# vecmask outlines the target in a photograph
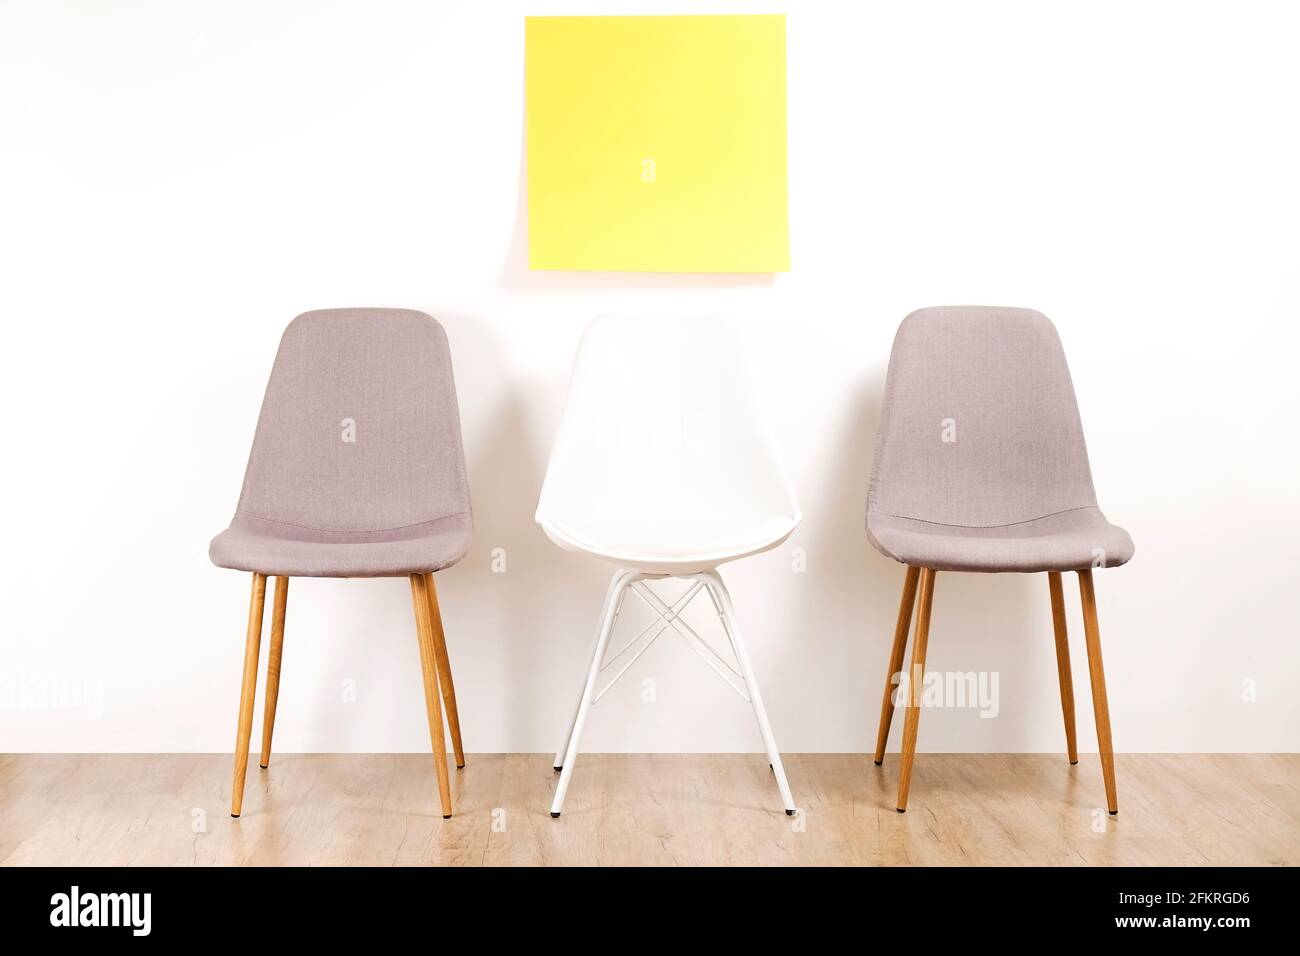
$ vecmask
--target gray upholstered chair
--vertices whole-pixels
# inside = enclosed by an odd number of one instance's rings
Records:
[[[881,766],[894,707],[894,685],[906,679],[906,707],[897,809],[905,811],[920,717],[919,697],[924,671],[936,572],[1047,572],[1053,616],[1059,679],[1070,763],[1077,763],[1073,696],[1060,573],[1078,572],[1100,756],[1109,812],[1118,812],[1109,719],[1091,569],[1125,564],[1135,552],[1131,538],[1098,510],[1075,394],[1057,331],[1046,317],[1032,310],[982,307],[947,307],[918,310],[907,317],[898,330],[891,355],[867,513],[868,537],[879,551],[907,566],[882,706],[874,761]],[[900,672],[915,602],[916,623],[910,672]]]
[[[268,767],[279,683],[289,577],[410,577],[427,709],[443,815],[452,813],[439,685],[458,767],[465,765],[455,695],[432,574],[461,560],[471,544],[471,515],[456,396],[447,338],[441,326],[425,313],[395,309],[342,309],[308,312],[296,318],[285,330],[268,384],[237,510],[229,528],[211,541],[210,556],[215,565],[253,573],[234,766],[231,816],[240,816],[249,748],[267,575],[276,577],[260,766]]]

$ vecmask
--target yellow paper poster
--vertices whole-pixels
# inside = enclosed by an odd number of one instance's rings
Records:
[[[527,171],[530,267],[535,269],[682,272],[768,272],[789,270],[787,190],[785,20],[782,15],[722,16],[536,17],[526,18]]]

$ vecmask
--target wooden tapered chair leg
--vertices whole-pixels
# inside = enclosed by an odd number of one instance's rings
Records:
[[[241,813],[251,735],[264,604],[266,576],[254,572],[250,603],[234,759],[231,805],[231,816],[238,818]]]
[[[287,602],[288,577],[278,576],[275,581],[272,621],[265,694],[260,767],[265,770],[269,765],[274,724],[278,700]]]
[[[877,766],[882,765],[895,706],[894,699],[895,678],[900,674],[917,591],[917,584],[920,571],[918,567],[908,566],[906,572],[883,695],[874,761]]]
[[[1109,813],[1115,815],[1118,811],[1111,730],[1099,633],[1099,628],[1091,570],[1078,571],[1092,694],[1100,758]]]
[[[898,795],[896,809],[901,813],[906,810],[919,724],[921,697],[936,572],[928,567],[920,570],[918,602],[911,666],[907,679],[908,699],[904,725]]]
[[[452,741],[456,765],[458,769],[465,767],[465,761],[453,680],[433,574],[429,572],[426,576],[426,586],[434,645],[437,657],[437,668],[446,718]]]
[[[1072,766],[1078,763],[1075,711],[1067,626],[1065,614],[1061,572],[1048,572],[1048,577],[1055,641],[1059,685],[1069,761]]]
[[[425,575],[420,572],[410,576],[418,636],[427,714],[443,817],[447,820],[452,814],[452,809],[441,706],[439,699],[439,683],[436,652],[432,624],[430,599]]]

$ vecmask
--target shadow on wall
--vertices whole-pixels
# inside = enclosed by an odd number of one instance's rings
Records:
[[[527,412],[538,404],[528,385],[506,371],[500,349],[481,323],[467,316],[443,315],[459,369],[473,368],[476,380],[492,379],[502,386],[492,390],[461,389],[462,419],[479,423],[472,433],[466,432],[466,452],[474,519],[472,549],[460,563],[436,576],[457,686],[464,689],[458,701],[467,752],[482,748],[477,739],[511,740],[513,750],[545,751],[558,745],[586,671],[600,608],[613,566],[557,548],[533,520],[554,435],[539,433]],[[486,409],[472,406],[484,396],[494,404]]]
[[[555,708],[551,686],[537,677],[556,631],[555,615],[555,548],[532,520],[545,467],[547,440],[530,431],[522,385],[515,382],[487,325],[474,316],[430,307],[451,341],[475,528],[469,553],[458,563],[434,576],[458,695],[457,704],[467,752],[481,752],[488,739],[529,741],[533,714]],[[329,631],[314,679],[293,673],[293,686],[310,686],[310,704],[300,713],[297,707],[282,707],[284,726],[304,729],[309,749],[328,752],[356,742],[355,710],[339,706],[339,679],[342,674],[361,690],[370,734],[387,742],[385,749],[418,753],[428,750],[427,726],[419,675],[410,587],[405,577],[341,583],[304,578],[294,580],[291,604],[321,611],[314,620]],[[374,688],[387,695],[382,708],[370,705]],[[580,578],[574,588],[590,584],[566,568],[563,579]],[[503,387],[481,388],[471,382],[500,382]]]
[[[786,602],[777,640],[781,660],[771,672],[779,676],[780,697],[768,703],[780,706],[783,726],[852,728],[852,750],[868,754],[874,749],[881,700],[905,572],[903,565],[877,553],[865,534],[866,502],[881,417],[885,367],[871,370],[850,402],[835,447],[838,454],[824,486],[797,488],[808,515],[792,543],[806,550],[808,570],[796,599]],[[1035,749],[1033,716],[1059,709],[1046,575],[942,573],[937,577],[926,672],[997,672],[997,717],[983,719],[977,706],[927,709],[918,750],[926,751],[925,740],[962,741],[964,748],[997,752]],[[1085,727],[1086,663],[1075,657],[1074,667],[1079,725]],[[819,749],[818,737],[793,737],[782,746],[798,751]],[[888,752],[897,753],[902,730],[901,712],[891,723]],[[771,573],[789,572],[789,549],[783,549],[784,566]],[[909,632],[906,663],[910,661],[913,635]],[[824,627],[809,627],[810,620],[823,621]]]
[[[535,563],[527,558],[535,488],[539,488],[545,458],[528,431],[517,389],[512,386],[500,400],[501,390],[473,387],[473,381],[511,382],[501,350],[478,317],[412,302],[435,317],[447,333],[451,346],[475,528],[470,550],[459,563],[434,575],[457,691],[457,702],[466,751],[482,749],[480,730],[496,718],[497,698],[478,690],[499,668],[494,658],[505,654],[513,664],[536,647],[527,622],[526,583],[493,571],[492,552],[497,546],[508,552],[509,570]],[[429,749],[409,581],[405,577],[346,582],[303,578],[294,579],[290,604],[321,611],[317,625],[338,633],[318,645],[329,649],[318,663],[318,676],[309,682],[312,703],[303,715],[283,707],[282,723],[306,729],[309,750],[329,752],[357,742],[354,710],[339,706],[339,675],[353,681],[371,723],[366,735],[386,741],[384,749],[419,753]],[[535,683],[512,671],[503,677],[513,692],[510,707],[528,710]],[[370,697],[376,687],[387,696],[382,707],[372,707]],[[498,400],[499,407],[487,412],[478,405],[485,400]],[[500,633],[512,636],[508,648],[490,637]],[[488,420],[486,427],[469,430],[467,423]]]
[[[440,583],[445,579],[443,611],[458,684],[468,689],[459,702],[467,749],[475,750],[475,728],[496,727],[493,736],[516,741],[529,740],[531,716],[546,705],[547,687],[536,679],[550,634],[547,566],[554,549],[533,519],[547,459],[548,439],[530,430],[524,388],[504,367],[503,352],[491,338],[484,324],[468,316],[452,315],[443,320],[455,345],[457,368],[474,368],[476,380],[493,379],[505,387],[461,395],[466,404],[485,396],[493,405],[461,417],[481,423],[473,434],[466,433],[466,453],[474,520],[474,535],[470,552],[458,565],[439,575]],[[495,683],[500,693],[483,692]]]
[[[779,636],[771,646],[781,659],[764,670],[774,675],[768,703],[779,726],[795,728],[824,727],[853,728],[851,750],[864,751],[869,737],[874,746],[875,721],[903,571],[900,566],[876,554],[866,539],[864,528],[866,497],[880,418],[884,367],[872,370],[844,406],[840,431],[834,443],[835,463],[823,485],[795,488],[806,518],[778,559],[782,562],[764,573],[786,576],[796,591],[774,629]],[[825,739],[806,732],[780,739],[785,750],[798,751],[826,750]],[[794,575],[792,548],[804,549],[807,572]],[[889,607],[887,631],[880,627]]]
[[[737,288],[771,286],[775,278],[773,273],[669,273],[564,271],[530,270],[528,263],[528,217],[526,123],[521,127],[519,172],[515,220],[498,285],[505,291],[584,290],[635,291],[654,289]]]

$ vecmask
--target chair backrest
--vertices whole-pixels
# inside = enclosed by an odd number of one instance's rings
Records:
[[[743,511],[799,519],[798,507],[768,419],[747,347],[734,326],[722,317],[654,320],[607,316],[594,320],[585,331],[578,350],[562,422],[553,447],[537,511],[538,522],[561,522],[601,515],[633,516],[641,524],[709,522],[719,513]]]
[[[441,326],[427,314],[411,310],[362,308],[313,311],[296,317],[284,332],[267,388],[239,502],[239,514],[264,519],[306,532],[347,533],[390,531],[470,511],[457,401],[447,338]]]
[[[1024,309],[962,306],[921,309],[908,316],[897,330],[890,361],[868,505],[869,511],[945,524],[978,527],[1006,525],[1097,504],[1075,395],[1059,336],[1051,322],[1039,312]]]

